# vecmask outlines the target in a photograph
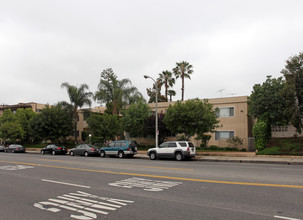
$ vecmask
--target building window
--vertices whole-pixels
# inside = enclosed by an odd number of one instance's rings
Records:
[[[233,117],[234,115],[234,107],[218,107],[219,110],[217,114],[218,117]]]
[[[215,140],[226,139],[228,139],[234,137],[234,131],[216,131],[215,134]]]

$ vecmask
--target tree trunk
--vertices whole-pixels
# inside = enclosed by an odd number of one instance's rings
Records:
[[[182,101],[184,101],[184,74],[182,77],[182,89],[181,87],[182,93]]]

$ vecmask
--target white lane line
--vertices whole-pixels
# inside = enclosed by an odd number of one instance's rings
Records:
[[[300,219],[292,218],[288,217],[280,216],[275,216],[273,217],[282,219],[291,220],[302,220]]]
[[[63,182],[56,181],[44,179],[41,179],[41,181],[54,183],[66,185],[79,187],[86,188],[92,188],[89,186],[87,186],[75,184]]]

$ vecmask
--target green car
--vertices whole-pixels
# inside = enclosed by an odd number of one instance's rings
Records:
[[[100,148],[100,155],[101,157],[110,156],[117,156],[120,158],[129,157],[133,157],[133,155],[137,154],[138,146],[137,148],[137,143],[134,141],[125,140],[122,140],[118,141],[114,141],[110,143],[106,146],[102,148]]]

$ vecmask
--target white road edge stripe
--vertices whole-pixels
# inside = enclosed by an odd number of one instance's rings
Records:
[[[92,188],[89,186],[80,185],[69,183],[56,181],[44,179],[41,179],[41,181],[54,183],[66,185],[79,187],[86,188]]]
[[[292,218],[288,217],[280,216],[275,216],[273,217],[282,219],[291,220],[302,220],[300,219]]]

